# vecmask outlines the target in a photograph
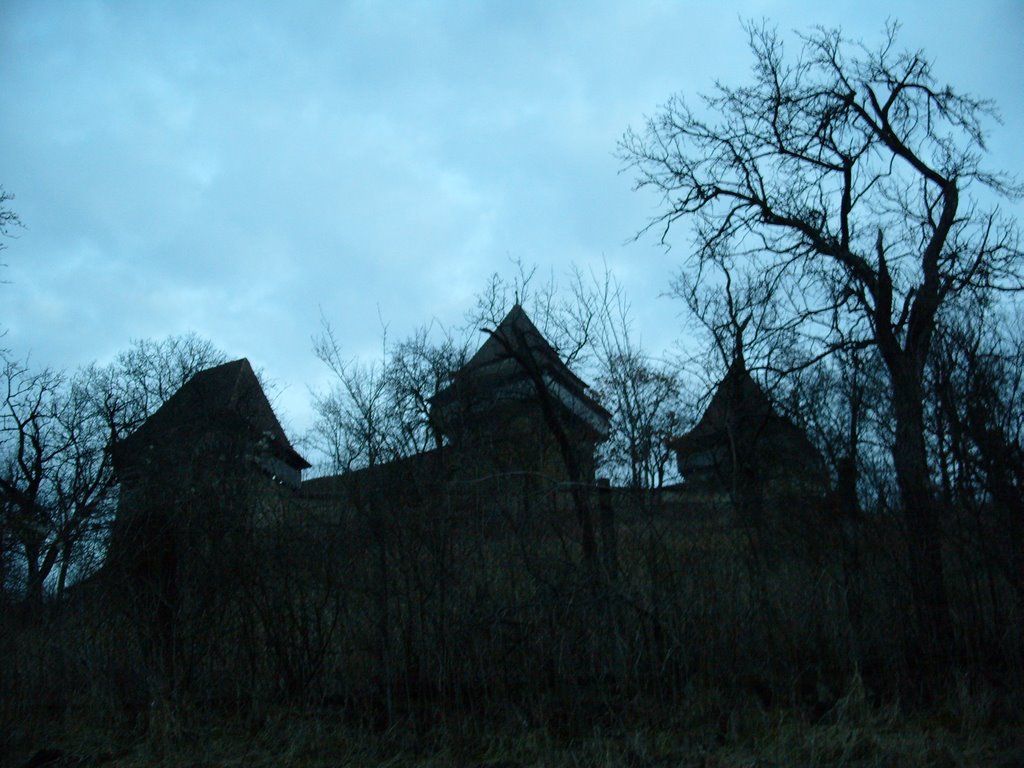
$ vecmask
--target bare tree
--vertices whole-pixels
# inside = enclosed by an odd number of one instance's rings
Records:
[[[7,205],[15,196],[5,190],[0,185],[0,236],[6,237],[10,236],[10,229],[22,226],[21,221],[17,213],[10,209]],[[7,245],[0,241],[0,251],[6,249]]]
[[[121,440],[136,429],[187,381],[198,372],[225,362],[226,356],[209,341],[192,332],[157,340],[136,340],[111,363],[105,366],[91,365],[86,370],[93,406],[104,414],[111,435],[115,441]]]
[[[72,446],[60,433],[59,420],[61,414],[60,391],[64,384],[63,374],[47,370],[34,374],[23,364],[8,361],[4,368],[2,431],[4,454],[0,481],[3,497],[5,524],[19,544],[24,572],[23,588],[26,599],[34,603],[42,602],[44,582],[60,551],[53,518],[52,464],[62,461]]]
[[[996,116],[993,105],[936,83],[924,54],[897,49],[897,26],[890,24],[878,49],[850,43],[837,31],[817,29],[801,37],[799,56],[787,60],[777,33],[765,26],[747,27],[754,59],[754,83],[737,88],[719,84],[704,101],[711,123],[673,97],[641,134],[627,132],[620,145],[621,158],[637,172],[636,188],[651,188],[664,196],[665,210],[645,228],[658,230],[664,243],[675,224],[685,219],[695,225],[695,271],[726,243],[763,273],[789,285],[790,312],[802,314],[806,332],[816,331],[824,348],[835,341],[829,330],[840,325],[874,346],[884,363],[895,426],[892,455],[909,541],[909,564],[919,646],[937,669],[951,647],[952,633],[943,573],[940,524],[924,434],[923,375],[941,307],[952,297],[982,288],[1020,290],[1022,279],[1016,227],[995,209],[984,210],[967,195],[974,187],[1011,197],[1022,191],[1009,177],[984,170],[985,120]]]
[[[4,525],[19,544],[21,566],[24,570],[23,595],[33,606],[42,602],[46,581],[57,568],[56,592],[62,593],[75,566],[98,561],[80,548],[91,538],[96,538],[113,511],[111,490],[114,482],[109,444],[103,422],[91,405],[84,379],[71,379],[53,370],[32,371],[27,365],[8,361],[2,373],[3,396],[0,417],[0,449],[3,463],[0,469],[0,496],[4,511]]]
[[[7,360],[0,375],[0,493],[3,510],[6,579],[10,581],[15,571],[21,571],[19,592],[32,604],[41,603],[48,581],[59,596],[74,577],[78,579],[97,567],[102,559],[109,525],[115,513],[117,480],[113,464],[114,444],[132,431],[194,373],[224,357],[208,343],[190,335],[157,342],[138,342],[108,367],[89,366],[73,376],[51,369],[33,370],[29,364]],[[8,548],[16,544],[16,557]]]
[[[680,383],[677,372],[670,366],[647,355],[636,340],[631,323],[629,305],[619,286],[606,274],[604,281],[593,286],[602,298],[596,302],[599,313],[596,337],[597,395],[612,416],[609,440],[600,448],[607,470],[622,484],[635,489],[659,488],[663,485],[674,458],[668,442],[680,430]]]
[[[0,252],[6,249],[7,245],[3,241],[3,239],[11,236],[11,229],[23,226],[18,214],[9,208],[7,204],[14,199],[14,195],[8,192],[0,185]],[[0,262],[0,267],[6,266],[6,263]]]
[[[321,334],[314,338],[314,352],[332,373],[332,381],[327,391],[314,394],[314,409],[318,415],[309,441],[326,456],[332,473],[374,466],[440,446],[440,438],[430,420],[430,399],[445,386],[466,359],[466,346],[444,331],[438,341],[432,341],[431,328],[420,328],[410,337],[390,347],[386,333],[382,336],[382,359],[367,364],[345,357],[342,347],[329,323],[323,321]]]
[[[80,374],[70,380],[64,395],[66,402],[61,414],[60,429],[71,447],[66,459],[55,466],[53,483],[55,523],[60,533],[60,551],[55,592],[60,598],[73,578],[81,578],[98,568],[103,556],[109,524],[116,511],[115,479],[109,429],[102,413],[94,407],[88,375]]]
[[[1024,350],[1019,317],[973,305],[967,311],[947,312],[930,360],[929,383],[933,396],[929,427],[943,500],[956,526],[957,544],[975,552],[962,558],[975,564],[972,575],[983,579],[985,571],[999,573],[1011,587],[1017,616],[1024,605],[1024,402]],[[993,596],[998,591],[991,586],[983,592]]]
[[[398,421],[405,451],[418,452],[442,446],[442,438],[430,416],[432,397],[451,382],[453,374],[460,369],[468,357],[468,348],[465,341],[459,341],[449,332],[442,333],[439,341],[431,342],[431,328],[422,327],[407,339],[397,344],[392,352],[387,376],[392,399],[400,417]]]

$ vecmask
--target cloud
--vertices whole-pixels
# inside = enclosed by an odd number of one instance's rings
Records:
[[[677,90],[694,99],[718,78],[733,83],[747,76],[749,58],[737,19],[775,13],[781,29],[842,22],[853,35],[873,40],[888,16],[903,16],[906,44],[925,48],[952,82],[999,99],[1008,126],[991,140],[994,153],[1010,170],[1024,165],[1018,139],[1024,121],[1022,52],[1014,37],[1021,8],[1013,2],[951,3],[842,4],[741,2],[702,6],[651,0],[637,3],[297,2],[278,7],[240,2],[122,3],[71,0],[57,4],[13,0],[0,6],[0,74],[7,102],[0,115],[3,179],[28,228],[6,253],[12,285],[2,287],[10,346],[67,367],[112,354],[133,339],[194,329],[292,384],[290,409],[317,367],[308,347],[322,308],[354,354],[375,351],[382,316],[396,337],[434,319],[457,324],[491,271],[508,272],[510,255],[563,275],[573,264],[600,269],[605,261],[624,278],[650,344],[665,347],[679,334],[678,309],[660,298],[679,252],[667,257],[649,241],[626,244],[660,202],[634,193],[612,154],[618,137]]]

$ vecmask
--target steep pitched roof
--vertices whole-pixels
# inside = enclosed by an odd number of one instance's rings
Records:
[[[702,417],[692,430],[669,441],[669,446],[682,456],[703,451],[727,440],[730,434],[735,438],[746,439],[756,438],[768,430],[789,430],[800,431],[789,420],[775,413],[770,400],[761,387],[754,381],[746,367],[743,357],[738,355],[718,387]]]
[[[550,344],[536,327],[521,305],[516,303],[459,373],[459,375],[514,375],[521,372],[516,356],[528,354],[541,369],[556,376],[573,389],[584,390],[587,385],[570,370]]]
[[[267,438],[274,453],[289,466],[302,470],[311,466],[291,445],[266,396],[248,360],[244,358],[198,372],[194,375],[132,434],[121,443],[120,453],[129,459],[142,450],[172,441],[192,440],[202,431],[213,426],[224,426],[244,430],[251,439]]]
[[[476,402],[481,400],[526,399],[535,394],[535,385],[525,364],[535,365],[555,399],[592,429],[602,439],[607,436],[610,414],[586,392],[587,386],[565,363],[528,316],[522,306],[516,303],[472,357],[455,375],[453,384],[439,392],[432,400],[433,407],[443,409],[457,402]],[[480,397],[487,392],[488,398]]]

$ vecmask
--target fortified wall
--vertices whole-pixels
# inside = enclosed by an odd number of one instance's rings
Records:
[[[111,563],[123,562],[135,576],[163,580],[185,550],[190,528],[247,531],[287,518],[292,525],[362,518],[414,523],[443,518],[463,520],[468,531],[515,531],[572,542],[588,540],[613,560],[620,529],[667,521],[701,527],[797,523],[808,510],[819,511],[829,486],[824,461],[804,433],[777,413],[738,355],[694,429],[672,440],[684,484],[648,491],[613,488],[596,477],[595,450],[610,434],[611,416],[516,304],[474,355],[430,401],[430,419],[443,444],[437,449],[339,475],[301,480],[310,465],[291,445],[247,359],[238,360],[203,371],[192,378],[116,450],[116,462],[122,485],[121,507],[110,550]]]

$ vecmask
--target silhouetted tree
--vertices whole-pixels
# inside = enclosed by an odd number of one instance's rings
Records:
[[[128,349],[118,354],[113,362],[105,366],[91,365],[85,371],[94,407],[103,414],[110,434],[115,441],[122,440],[136,429],[187,381],[198,372],[225,362],[226,356],[209,341],[191,332],[158,340],[141,339],[133,341]]]
[[[0,186],[0,236],[6,237],[10,236],[10,229],[22,226],[21,221],[17,213],[10,209],[7,204],[16,197]],[[8,247],[0,239],[0,252]]]
[[[736,88],[719,84],[703,102],[711,118],[691,110],[680,97],[673,98],[640,134],[628,132],[620,143],[621,158],[637,172],[636,188],[652,188],[664,197],[665,209],[644,230],[657,229],[663,242],[678,221],[693,222],[696,244],[692,265],[695,272],[725,245],[759,271],[788,286],[789,311],[804,318],[803,327],[826,348],[837,341],[830,329],[845,328],[844,339],[870,342],[885,365],[895,430],[891,452],[906,526],[918,645],[939,669],[953,642],[943,569],[940,522],[924,433],[924,370],[942,306],[953,297],[989,287],[1018,291],[1022,285],[1016,225],[993,210],[983,210],[967,196],[973,186],[1011,197],[1021,192],[1009,177],[982,168],[986,120],[995,116],[993,104],[937,84],[923,53],[897,49],[897,27],[890,24],[877,50],[851,43],[837,31],[818,29],[801,37],[799,56],[788,60],[776,32],[765,26],[747,27],[754,59],[754,83]]]
[[[100,414],[91,405],[86,380],[48,369],[33,371],[25,364],[7,361],[2,374],[2,412],[0,416],[0,449],[3,463],[0,467],[0,499],[4,513],[4,525],[20,548],[20,564],[24,571],[22,593],[31,605],[42,602],[46,581],[57,568],[56,592],[61,594],[75,565],[83,565],[91,553],[80,548],[85,541],[98,534],[112,513],[113,476],[109,444]]]
[[[107,367],[90,366],[73,375],[51,369],[33,370],[28,363],[7,360],[0,375],[0,497],[3,508],[3,540],[5,544],[5,576],[9,582],[17,570],[21,572],[19,591],[32,605],[41,602],[49,578],[56,594],[61,595],[72,576],[80,577],[97,568],[102,559],[108,528],[115,511],[117,482],[112,461],[113,444],[134,430],[191,375],[223,358],[209,343],[190,335],[157,342],[139,341]],[[10,549],[16,543],[17,555]]]
[[[944,506],[950,511],[964,572],[976,583],[989,582],[979,593],[997,604],[999,590],[991,580],[993,575],[1011,587],[1013,612],[1019,616],[1024,605],[1024,389],[1024,345],[1020,333],[1020,319],[991,306],[972,305],[967,311],[947,312],[930,360],[929,383],[933,397],[929,423]],[[1007,613],[992,604],[991,611],[1001,619]],[[983,631],[982,622],[975,617],[973,632]],[[972,608],[980,609],[982,600],[976,599]],[[989,626],[998,635],[1006,632]]]
[[[465,361],[467,347],[445,332],[438,341],[432,341],[430,329],[421,328],[408,338],[390,347],[385,333],[381,359],[367,364],[354,359],[347,359],[330,325],[324,320],[321,333],[314,339],[314,354],[332,373],[331,383],[326,391],[314,394],[314,409],[317,415],[309,440],[327,458],[330,471],[334,473],[374,466],[438,447],[440,438],[430,421],[430,399],[448,383],[452,375]]]
[[[611,431],[608,440],[600,448],[605,464],[604,471],[609,472],[620,484],[636,489],[658,488],[664,484],[667,474],[671,474],[675,459],[667,441],[678,434],[681,426],[680,382],[677,373],[670,366],[647,355],[639,345],[632,331],[628,304],[619,287],[607,279],[598,287],[603,298],[600,302],[596,347],[596,387],[599,398],[611,414]]]

